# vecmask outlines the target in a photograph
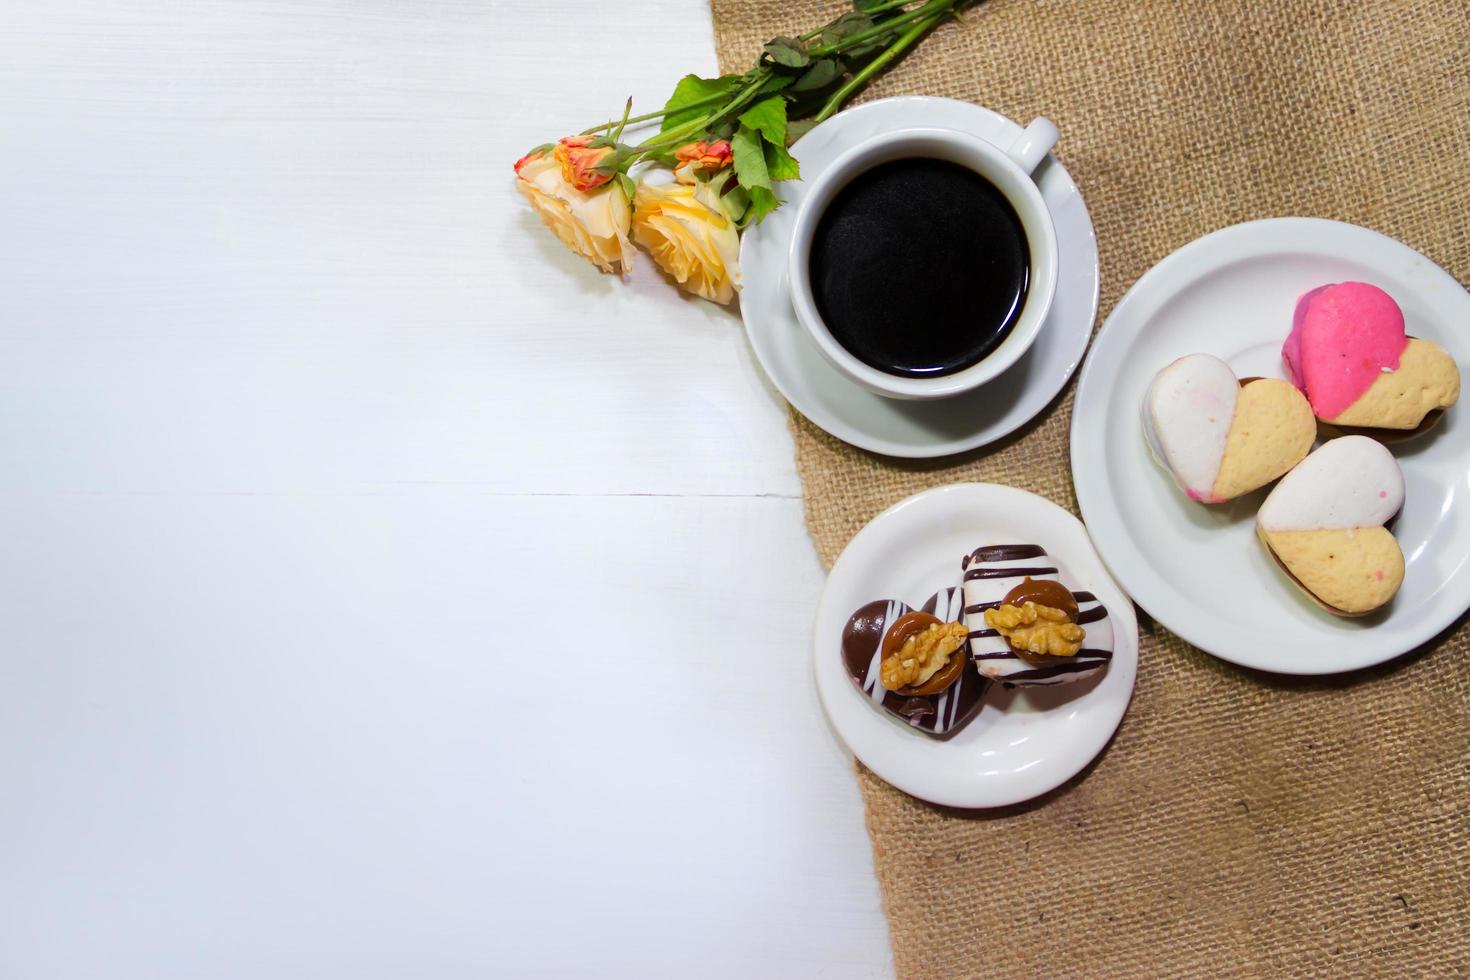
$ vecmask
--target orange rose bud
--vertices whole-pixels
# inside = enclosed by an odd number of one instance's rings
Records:
[[[564,179],[579,191],[588,192],[610,181],[613,176],[613,172],[599,170],[598,165],[615,152],[611,146],[589,146],[594,137],[586,135],[564,137],[556,145],[551,155],[559,163]]]
[[[708,171],[716,171],[729,164],[733,159],[731,147],[728,141],[720,140],[712,144],[700,141],[687,144],[675,150],[675,157],[681,162],[692,163],[698,168]]]

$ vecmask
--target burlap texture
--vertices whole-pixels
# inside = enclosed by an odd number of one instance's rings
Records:
[[[1237,669],[1206,656],[1143,618],[1139,678],[1131,709],[1111,747],[1084,776],[1036,803],[995,813],[950,812],[915,801],[858,767],[898,973],[904,977],[1016,976],[1467,975],[1470,969],[1470,634],[1462,625],[1427,648],[1380,669],[1340,678],[1299,682]],[[936,33],[864,95],[931,94],[971,100],[1021,120],[1044,113],[1061,127],[1059,155],[1081,188],[1095,222],[1101,258],[1101,319],[1146,268],[1196,236],[1240,221],[1276,215],[1326,216],[1376,228],[1419,249],[1464,281],[1470,274],[1470,10],[1465,0],[991,0]],[[841,444],[793,413],[792,427],[811,536],[827,565],[872,515],[910,493],[947,482],[981,480],[1026,488],[1076,511],[1067,455],[1073,387],[1019,436],[981,454],[924,465],[876,458]],[[798,33],[835,16],[840,2],[712,0],[718,52],[724,70],[747,68],[763,40]]]

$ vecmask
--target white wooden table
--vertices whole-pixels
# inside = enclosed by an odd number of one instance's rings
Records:
[[[682,73],[715,67],[703,0],[538,3],[531,0],[0,0],[0,975],[11,980],[102,977],[885,976],[892,970],[851,763],[825,726],[811,685],[807,638],[822,575],[806,536],[781,403],[760,373],[734,315],[678,297],[647,265],[623,285],[565,253],[513,194],[510,163],[528,147],[612,115],[628,93],[651,108]]]

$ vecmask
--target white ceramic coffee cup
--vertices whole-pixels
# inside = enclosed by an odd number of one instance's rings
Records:
[[[1027,352],[1042,328],[1056,290],[1058,260],[1056,238],[1050,212],[1031,175],[1058,140],[1058,129],[1048,119],[1037,117],[1009,146],[1001,147],[966,132],[938,128],[914,128],[888,132],[861,143],[841,155],[814,181],[800,205],[789,253],[788,278],[794,311],[825,357],[847,377],[877,394],[902,399],[939,399],[969,391],[1002,374]],[[882,163],[905,158],[941,159],[964,166],[983,176],[1005,196],[1017,214],[1027,241],[1030,262],[1028,287],[1020,315],[1000,345],[980,361],[958,372],[932,377],[914,377],[888,373],[868,365],[844,348],[831,334],[817,308],[810,283],[810,256],[813,236],[821,217],[836,194],[858,175]]]

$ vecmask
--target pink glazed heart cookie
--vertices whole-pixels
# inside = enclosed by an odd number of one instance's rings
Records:
[[[1459,398],[1459,367],[1440,344],[1406,336],[1404,315],[1390,294],[1368,283],[1346,282],[1317,287],[1299,298],[1291,331],[1281,351],[1290,380],[1306,395],[1316,417],[1333,426],[1406,432],[1429,427]]]
[[[1307,455],[1316,434],[1316,424],[1306,399],[1290,383],[1275,379],[1248,378],[1240,381],[1225,362],[1209,354],[1191,354],[1174,361],[1157,374],[1144,400],[1143,415],[1144,435],[1153,454],[1190,498],[1207,504],[1224,502],[1259,488],[1287,472]]]
[[[1331,440],[1312,453],[1274,488],[1257,515],[1258,536],[1291,580],[1330,613],[1350,617],[1365,615],[1387,604],[1400,588],[1406,567],[1401,549],[1386,525],[1404,505],[1405,484],[1397,461],[1381,443],[1367,437],[1354,435]]]

